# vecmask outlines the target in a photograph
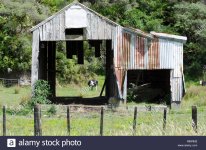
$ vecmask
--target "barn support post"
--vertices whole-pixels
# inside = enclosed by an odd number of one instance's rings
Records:
[[[170,87],[171,91],[170,89],[171,96],[170,107],[173,109],[180,109],[181,99],[183,95],[182,96],[183,92],[183,82],[182,78],[176,77],[174,77],[174,70],[172,70],[174,69],[170,70]]]
[[[34,93],[34,85],[35,83],[38,79],[39,62],[38,60],[39,54],[39,40],[40,42],[39,34],[39,30],[35,30],[34,32],[33,30],[32,45],[32,67],[31,78],[32,94],[33,97]]]
[[[66,41],[66,54],[68,59],[72,59],[73,54],[72,51],[73,46],[74,48],[73,43],[75,42],[70,41]]]
[[[108,99],[112,96],[111,91],[112,93],[112,73],[113,61],[112,57],[113,58],[112,43],[112,41],[110,40],[106,40],[106,98]]]
[[[48,68],[47,61],[48,49],[47,51],[48,47],[48,42],[46,41],[41,41],[39,45],[39,75],[38,79],[45,80],[47,81],[48,79],[48,72],[47,74]]]
[[[49,41],[48,44],[48,82],[50,86],[51,92],[51,97],[55,97],[56,95],[56,42],[54,41]]]
[[[77,50],[78,64],[84,64],[84,54],[83,41],[77,41],[76,45],[77,43],[78,46],[77,47],[78,49]]]
[[[127,100],[127,71],[125,71],[125,73],[123,85],[123,95],[124,103],[126,106]]]

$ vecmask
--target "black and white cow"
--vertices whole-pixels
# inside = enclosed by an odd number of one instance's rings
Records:
[[[98,86],[98,81],[96,80],[90,80],[88,81],[88,85],[92,91],[94,87],[96,87],[96,91]]]

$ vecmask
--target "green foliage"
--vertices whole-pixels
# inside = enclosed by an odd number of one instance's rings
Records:
[[[31,100],[31,105],[34,106],[36,104],[47,104],[51,103],[48,99],[48,98],[50,94],[50,88],[47,81],[41,80],[37,80],[34,85],[34,94]]]
[[[103,15],[106,16],[112,20],[117,22],[124,26],[129,27],[137,28],[146,31],[151,31],[153,30],[158,31],[162,31],[169,30],[167,26],[164,26],[163,21],[164,23],[165,12],[169,4],[168,2],[160,0],[141,0],[137,1],[133,0],[121,0],[119,1],[98,1],[91,6],[94,9],[99,12]]]
[[[56,58],[57,66],[57,77],[58,81],[62,84],[68,84],[72,83],[77,84],[81,84],[88,81],[88,79],[92,79],[92,78],[96,77],[96,74],[100,74],[100,75],[104,74],[104,70],[103,59],[94,57],[94,50],[89,49],[88,43],[86,42],[84,42],[84,52],[85,54],[84,65],[81,65],[77,64],[77,57],[73,55],[73,59],[68,59],[66,58],[65,45],[62,44],[64,43],[58,43],[57,46],[57,54]]]
[[[53,105],[47,110],[47,114],[50,115],[55,115],[57,112],[55,105]]]
[[[187,36],[188,40],[186,46],[185,44],[184,53],[184,57],[185,69],[186,75],[193,77],[196,77],[201,75],[202,73],[203,65],[205,65],[206,59],[204,56],[206,55],[206,48],[205,50],[206,42],[205,44],[206,36],[206,5],[203,5],[205,4],[199,2],[197,3],[181,2],[181,3],[174,5],[174,30],[182,35],[183,35]]]
[[[30,70],[31,62],[31,35],[29,31],[29,30],[33,25],[38,23],[47,17],[50,12],[48,8],[40,4],[34,0],[14,0],[16,1],[10,0],[1,0],[0,9],[0,64],[0,68],[1,72],[6,72],[7,68],[11,68],[14,72],[14,70],[19,71],[26,71]]]
[[[53,12],[57,12],[58,10],[72,2],[74,0],[41,0],[41,4],[43,4],[47,6],[49,6],[50,10]]]
[[[11,115],[23,115],[24,116],[30,114],[32,112],[32,108],[28,105],[23,106],[25,107],[18,106],[20,107],[11,107],[6,109],[6,113],[10,114]]]
[[[136,28],[149,32],[153,30],[157,32],[165,32],[187,36],[188,40],[184,47],[184,54],[185,74],[194,78],[202,75],[202,68],[206,61],[206,48],[205,50],[206,44],[205,42],[206,38],[206,6],[199,0],[178,0],[174,1],[156,0],[90,0],[78,0],[83,4],[114,21],[124,26]],[[30,28],[49,16],[52,13],[56,12],[74,0],[15,0],[0,0],[0,68],[0,72],[4,72],[10,67],[13,71],[29,71],[31,64],[31,35],[29,31]],[[65,51],[60,50],[66,48],[59,46],[57,54],[57,69],[58,71],[57,76],[60,83],[81,83],[83,80],[94,77],[95,74],[104,74],[104,65],[103,60],[91,57],[91,51],[88,51],[88,45],[86,45],[85,57],[85,65],[76,65],[76,58],[73,60],[68,60],[65,55]]]

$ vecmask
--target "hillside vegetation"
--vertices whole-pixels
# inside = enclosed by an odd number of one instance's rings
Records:
[[[206,33],[206,5],[201,0],[173,0],[171,1],[161,0],[96,0],[78,0],[83,4],[114,21],[115,21],[124,26],[137,28],[147,32],[151,31],[164,32],[180,35],[187,36],[188,40],[184,47],[184,63],[185,73],[189,79],[197,78],[202,76],[202,70],[206,60],[206,51],[205,47]],[[74,1],[70,0],[0,0],[0,71],[0,75],[5,72],[10,68],[14,71],[19,71],[21,72],[30,70],[31,62],[31,34],[29,30],[32,27],[70,3]],[[76,62],[75,60],[70,60],[66,59],[64,48],[61,43],[57,45],[57,66],[58,72],[57,76],[60,82],[76,83],[82,80],[81,75],[85,74],[85,70],[89,70],[88,76],[92,76],[96,74],[103,74],[102,66],[102,62],[98,60],[87,59],[84,66],[75,66]],[[90,64],[91,61],[95,63]]]

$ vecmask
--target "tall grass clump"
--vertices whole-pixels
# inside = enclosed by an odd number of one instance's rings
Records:
[[[52,105],[47,111],[47,113],[49,116],[56,115],[57,111],[56,107],[54,106],[56,105]]]
[[[20,92],[20,88],[17,84],[14,89],[14,94],[19,94]]]
[[[206,87],[204,86],[192,85],[187,89],[186,94],[183,99],[182,102],[182,107],[189,107],[193,105],[200,106],[206,106],[206,99],[205,101],[206,93]]]

